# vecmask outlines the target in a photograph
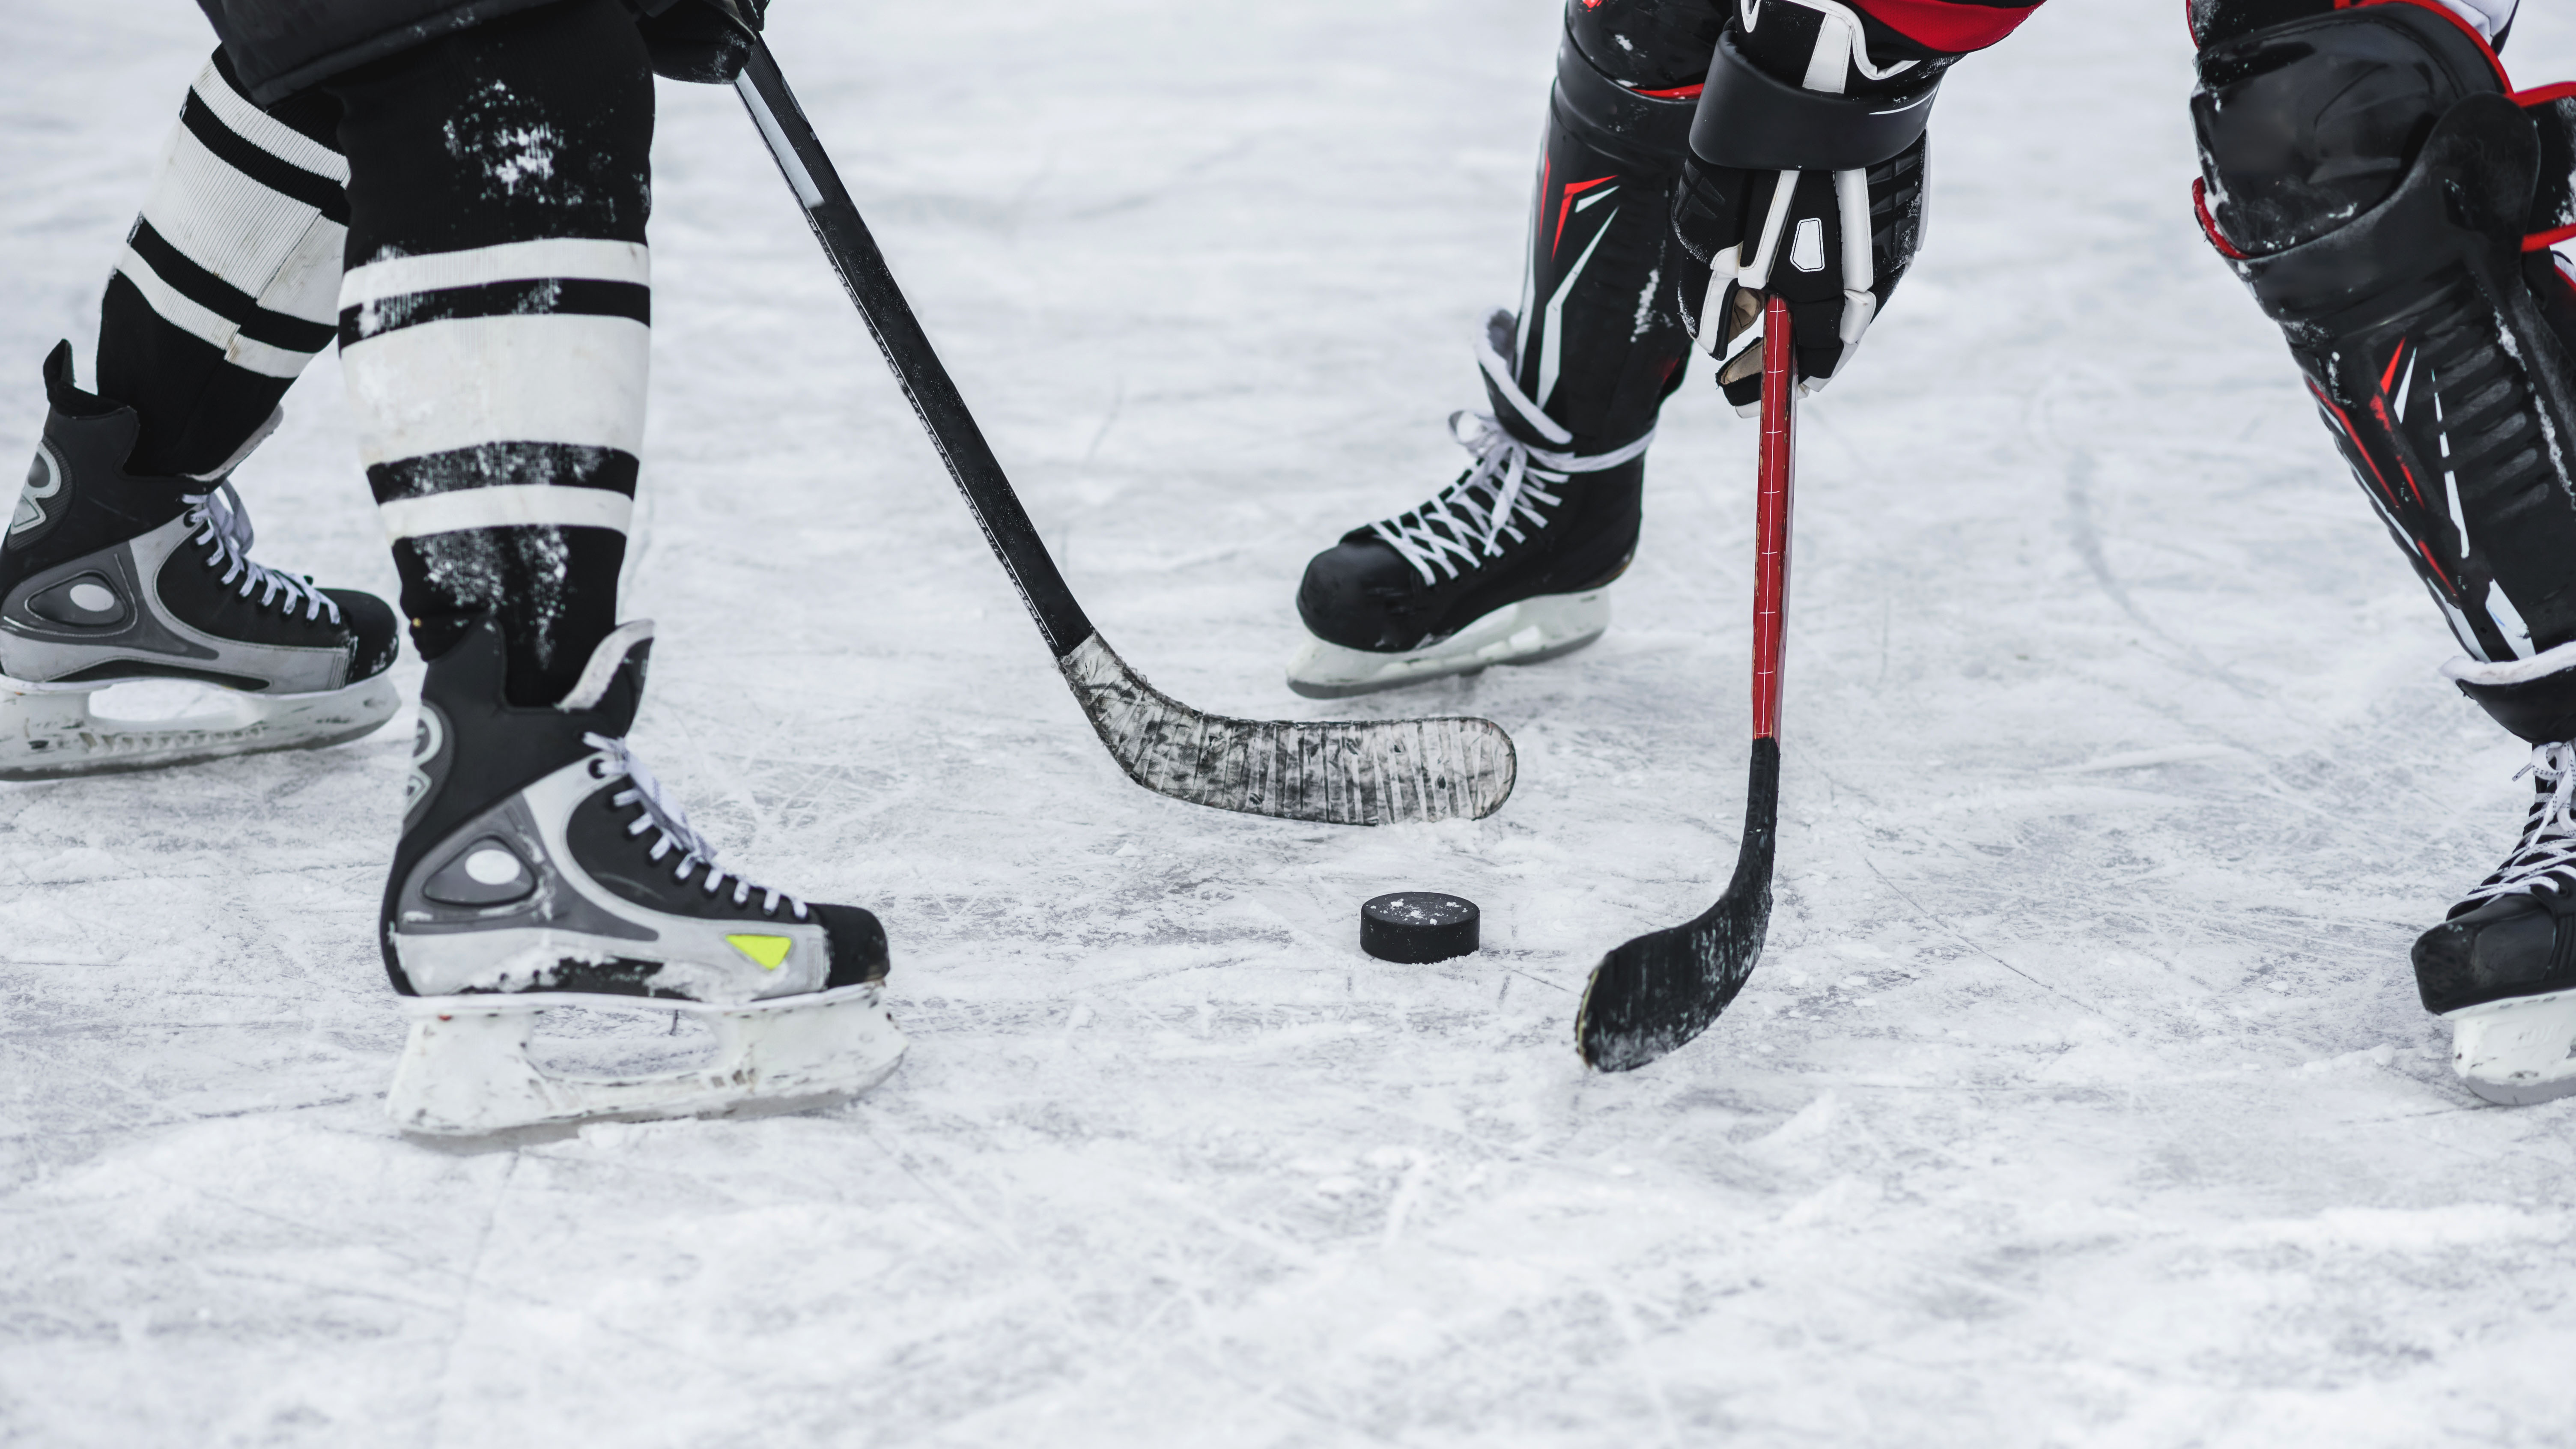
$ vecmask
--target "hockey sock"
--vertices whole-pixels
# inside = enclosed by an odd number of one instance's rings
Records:
[[[97,356],[99,395],[135,408],[141,427],[129,471],[139,476],[213,475],[255,439],[304,365],[333,339],[347,201],[341,189],[349,170],[336,145],[337,105],[325,96],[305,95],[262,109],[243,97],[220,50],[191,86],[159,171],[105,291]]]
[[[648,361],[649,290],[646,241],[654,94],[643,43],[617,0],[573,0],[468,29],[325,83],[345,111],[340,133],[350,158],[348,267],[337,298],[342,358],[368,478],[386,524],[416,645],[434,659],[487,610],[498,618],[507,646],[509,697],[524,706],[561,698],[616,620],[616,586],[637,474]]]
[[[1516,391],[1572,435],[1571,441],[1540,436],[1508,395],[1494,387],[1495,415],[1525,441],[1588,456],[1612,452],[1650,433],[1661,402],[1679,384],[1690,340],[1672,304],[1672,266],[1690,262],[1670,241],[1671,194],[1688,151],[1689,123],[1725,12],[1706,0],[1570,0],[1531,214],[1525,282],[1506,361]]]

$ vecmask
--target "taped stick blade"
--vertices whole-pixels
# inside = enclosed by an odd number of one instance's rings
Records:
[[[1600,1071],[1626,1071],[1647,1065],[1692,1040],[1714,1023],[1739,993],[1759,961],[1766,940],[1776,839],[1779,757],[1776,740],[1756,739],[1749,778],[1746,827],[1735,874],[1726,891],[1709,910],[1690,922],[1637,937],[1612,950],[1595,969],[1586,989],[1576,1022],[1578,1047],[1586,1064]]]
[[[1155,690],[1094,632],[1058,663],[1103,743],[1132,780],[1162,795],[1209,807],[1310,822],[1362,825],[1484,818],[1507,801],[1516,780],[1516,752],[1508,733],[1491,721],[1470,717],[1328,722],[1254,721],[1205,714]]]

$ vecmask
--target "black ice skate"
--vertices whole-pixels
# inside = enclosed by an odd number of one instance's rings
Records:
[[[2576,742],[2536,742],[2531,766],[2535,794],[2520,842],[2502,865],[2454,906],[2445,922],[2422,935],[2412,950],[2423,1005],[2453,1023],[2455,1069],[2474,1093],[2491,1101],[2516,1106],[2576,1093],[2576,947]],[[2576,662],[2576,645],[2502,666],[2456,661],[2446,671],[2502,722],[2527,737],[2576,734],[2576,680],[2566,666]]]
[[[1452,432],[1477,461],[1439,495],[1402,515],[1354,530],[1309,563],[1296,600],[1310,637],[1289,662],[1289,687],[1305,697],[1336,698],[1398,687],[1502,664],[1529,664],[1570,652],[1598,639],[1610,623],[1606,587],[1624,572],[1633,556],[1639,531],[1643,454],[1653,434],[1602,455],[1556,453],[1572,437],[1516,387],[1506,356],[1514,317],[1499,309],[1489,316],[1479,355],[1497,414],[1452,414]]]
[[[889,957],[881,924],[863,908],[806,903],[728,873],[623,739],[639,705],[651,624],[623,624],[598,646],[571,692],[557,705],[520,709],[505,702],[505,647],[488,615],[427,669],[405,819],[380,918],[385,962],[413,1023],[388,1106],[403,1129],[449,1135],[586,1119],[685,1116],[831,1100],[865,1090],[893,1071],[906,1045],[879,1002]],[[713,1058],[687,1071],[615,1080],[548,1073],[527,1052],[535,1013],[552,1006],[645,1007],[696,1014],[714,1030]]]
[[[143,478],[124,472],[141,424],[135,412],[75,388],[66,343],[44,365],[51,413],[0,550],[0,779],[29,779],[165,766],[239,753],[335,744],[370,733],[393,714],[399,698],[382,675],[396,657],[395,618],[387,604],[362,591],[327,589],[249,560],[252,530],[225,476],[239,459],[205,478]],[[183,679],[222,687],[227,713],[152,722],[94,716],[90,696],[119,682]]]

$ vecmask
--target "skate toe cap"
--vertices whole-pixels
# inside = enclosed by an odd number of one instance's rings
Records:
[[[381,674],[393,664],[398,654],[399,621],[392,607],[374,595],[360,590],[328,588],[320,591],[338,606],[343,622],[355,636],[348,679],[351,683]]]
[[[1381,540],[1365,534],[1353,534],[1311,559],[1297,594],[1297,609],[1307,629],[1319,639],[1347,648],[1375,651],[1399,651],[1419,643],[1423,633],[1415,614],[1420,582],[1415,570]]]
[[[2555,900],[2519,893],[2491,899],[2424,932],[2410,952],[2423,1003],[2429,1011],[2441,1013],[2503,997],[2527,994],[2557,975],[2563,975],[2560,918],[2565,912]]]
[[[879,919],[871,912],[859,907],[819,904],[813,907],[821,917],[830,946],[830,970],[826,989],[882,981],[890,970],[890,957],[886,934]]]

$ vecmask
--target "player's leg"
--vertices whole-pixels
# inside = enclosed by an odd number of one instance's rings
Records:
[[[103,300],[96,393],[77,388],[67,342],[43,366],[50,415],[0,552],[0,779],[147,767],[240,752],[335,743],[376,729],[398,703],[380,676],[396,655],[394,617],[382,602],[359,591],[314,589],[307,579],[250,561],[251,529],[228,479],[276,421],[280,399],[308,360],[333,338],[344,221],[346,164],[336,146],[337,107],[325,96],[301,96],[262,108],[243,96],[220,52],[195,81]],[[146,678],[192,679],[232,690],[233,715],[149,724],[95,719],[88,698],[111,683]]]
[[[1289,665],[1292,689],[1325,697],[1383,689],[1503,663],[1526,663],[1581,647],[1607,628],[1606,586],[1624,571],[1636,547],[1644,455],[1661,401],[1680,383],[1689,339],[1671,305],[1670,207],[1699,87],[1708,69],[1725,8],[1711,0],[1570,0],[1532,202],[1525,283],[1517,312],[1492,312],[1475,343],[1491,415],[1454,414],[1450,425],[1475,462],[1451,485],[1409,512],[1352,531],[1309,564],[1296,600],[1311,638]]]
[[[2302,14],[2281,5],[2197,9],[2201,81],[2194,103],[2206,174],[2207,229],[2285,333],[2323,417],[2368,497],[2469,653],[2448,672],[2504,726],[2533,744],[2537,797],[2516,851],[2414,947],[2424,1005],[2454,1021],[2460,1068],[2474,1090],[2497,1101],[2526,1101],[2576,1091],[2576,635],[2576,290],[2544,245],[2568,217],[2569,128],[2552,105],[2519,109],[2484,37],[2510,16],[2398,2],[2334,10],[2321,2]]]
[[[408,804],[380,916],[385,960],[396,990],[425,1000],[394,1096],[398,1120],[421,1130],[467,1130],[610,1113],[658,1114],[863,1086],[890,1068],[900,1043],[873,1002],[888,961],[883,929],[866,910],[807,903],[732,875],[625,743],[643,688],[650,624],[617,624],[615,593],[644,420],[650,294],[645,239],[654,96],[644,48],[618,0],[571,0],[460,32],[324,82],[344,108],[351,216],[339,322],[343,362],[367,473],[391,538],[416,645],[428,661]],[[703,1073],[610,1091],[545,1079],[521,1051],[531,1008],[578,998],[654,998],[718,1009],[732,1056]]]

